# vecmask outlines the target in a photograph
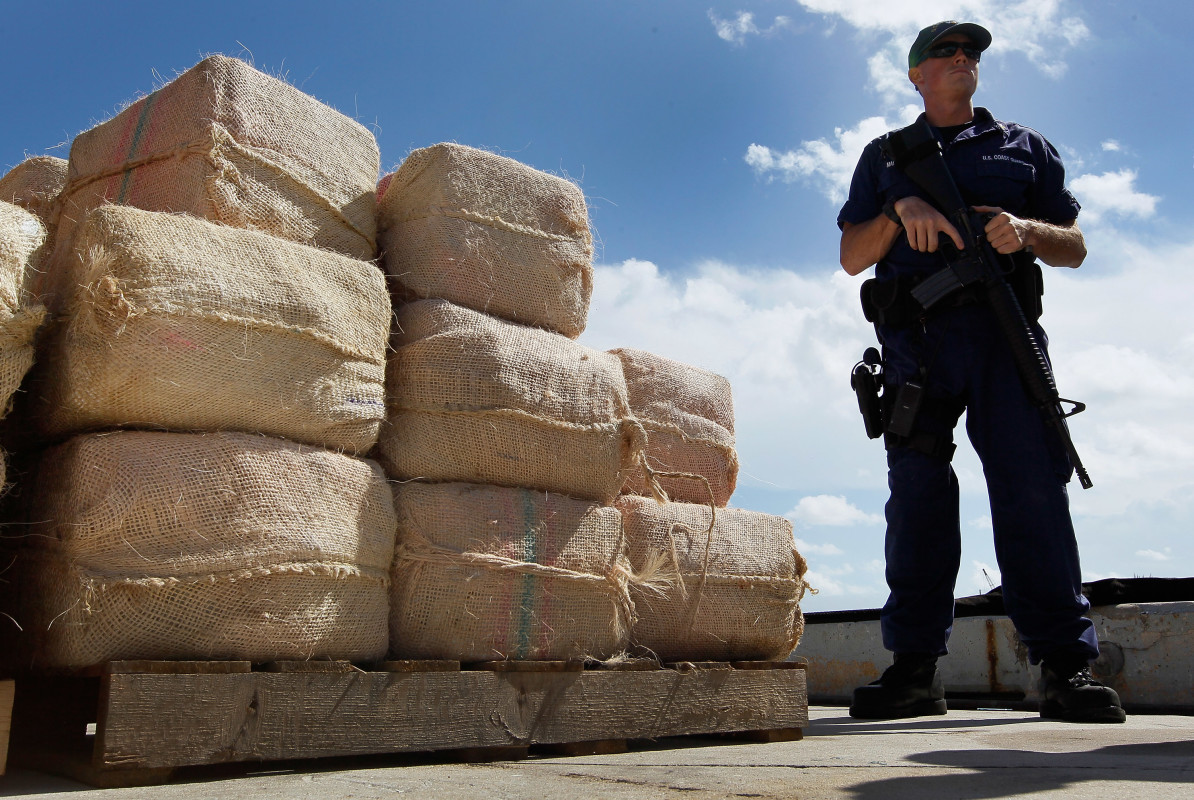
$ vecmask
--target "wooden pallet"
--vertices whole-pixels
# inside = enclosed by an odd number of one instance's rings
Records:
[[[363,668],[346,662],[179,662],[115,661],[83,674],[18,679],[13,716],[14,743],[20,741],[19,761],[27,767],[60,772],[100,787],[164,783],[179,768],[203,765],[438,751],[444,759],[483,760],[518,758],[530,752],[582,755],[625,751],[628,741],[688,735],[729,735],[753,741],[798,740],[808,723],[805,665],[797,662],[688,663],[644,669],[641,663],[599,669],[565,662],[494,662],[462,668],[457,662],[392,661]]]

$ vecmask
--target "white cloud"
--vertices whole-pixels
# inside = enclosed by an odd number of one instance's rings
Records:
[[[912,93],[907,77],[907,52],[918,31],[927,25],[946,19],[972,21],[987,27],[993,34],[992,54],[1017,52],[1024,55],[1030,63],[1050,77],[1058,77],[1066,71],[1064,53],[1089,37],[1089,30],[1079,18],[1065,11],[1072,3],[1061,0],[1020,0],[1014,3],[1003,0],[890,0],[877,4],[871,0],[796,0],[808,12],[820,14],[832,25],[839,19],[854,27],[860,35],[878,43],[882,57],[869,61],[869,85],[882,99],[895,90],[900,99]]]
[[[1105,141],[1101,145],[1103,151],[1112,152],[1119,152],[1122,148],[1120,144],[1117,140],[1110,139]]]
[[[822,556],[840,556],[846,554],[839,547],[831,543],[827,544],[816,544],[807,542],[799,538],[794,539],[797,550],[806,557],[811,555]]]
[[[811,526],[844,526],[881,524],[885,521],[880,515],[866,513],[850,503],[844,496],[819,495],[802,497],[797,506],[786,514],[789,519]]]
[[[1105,215],[1114,214],[1123,217],[1147,218],[1154,215],[1159,198],[1136,190],[1134,185],[1137,178],[1136,170],[1123,169],[1115,172],[1106,172],[1099,175],[1090,174],[1082,175],[1070,181],[1069,185],[1083,207],[1082,218],[1084,222],[1099,222]]]
[[[855,607],[861,606],[866,607],[877,605],[876,598],[886,597],[887,588],[884,582],[872,580],[868,583],[862,583],[841,579],[846,575],[850,574],[851,570],[821,570],[811,567],[806,574],[805,579],[807,585],[819,591],[815,597],[807,595],[801,606],[807,610],[814,610],[819,601],[833,603],[832,598],[851,597],[861,598],[862,602],[851,603]],[[834,604],[841,608],[841,602]]]
[[[1162,562],[1171,560],[1171,548],[1166,547],[1163,552],[1150,549],[1139,550],[1134,553],[1139,557]]]
[[[920,111],[916,106],[908,105],[900,112],[894,121],[881,116],[868,117],[849,130],[835,129],[833,141],[825,139],[803,142],[798,149],[783,152],[758,144],[751,144],[743,158],[756,174],[769,180],[777,177],[785,182],[806,181],[820,190],[832,203],[839,204],[844,202],[855,167],[864,147],[873,139],[893,128],[909,124]]]
[[[790,25],[791,20],[784,16],[777,16],[769,27],[761,30],[754,21],[754,15],[749,12],[741,12],[732,20],[723,19],[717,16],[714,11],[710,8],[708,16],[719,38],[736,45],[744,44],[746,37],[752,35],[771,35]]]

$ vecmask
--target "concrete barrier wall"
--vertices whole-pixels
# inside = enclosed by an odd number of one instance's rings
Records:
[[[1092,670],[1099,679],[1116,690],[1130,709],[1194,712],[1194,601],[1100,606],[1089,614],[1097,629],[1102,653]],[[950,654],[939,661],[949,699],[1000,702],[1037,702],[1039,671],[1028,664],[1027,653],[1007,616],[987,616],[956,619],[950,643]],[[827,704],[848,703],[855,687],[876,679],[891,662],[891,654],[882,648],[879,621],[809,623],[793,658],[807,660],[809,702]]]

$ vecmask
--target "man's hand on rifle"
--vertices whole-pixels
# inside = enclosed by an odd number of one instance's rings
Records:
[[[991,246],[1000,254],[1010,254],[1031,246],[1036,258],[1051,266],[1075,268],[1081,265],[1086,255],[1086,249],[1083,236],[1075,221],[1059,225],[1036,220],[1019,218],[997,207],[983,206],[973,206],[975,212],[995,214],[985,227],[985,232]]]
[[[943,232],[950,237],[959,250],[965,249],[964,241],[956,228],[943,214],[921,198],[914,196],[902,198],[893,205],[905,229],[909,245],[918,252],[937,252],[939,235]]]
[[[985,226],[984,231],[991,247],[1001,254],[1011,254],[1019,251],[1029,244],[1031,222],[1017,217],[997,207],[985,206],[974,206],[973,210],[979,213],[992,214],[992,218]]]

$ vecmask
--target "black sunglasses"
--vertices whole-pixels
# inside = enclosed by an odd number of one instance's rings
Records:
[[[953,57],[960,48],[966,57],[976,62],[980,60],[982,51],[970,44],[955,42],[947,42],[924,51],[925,58],[946,58]]]

